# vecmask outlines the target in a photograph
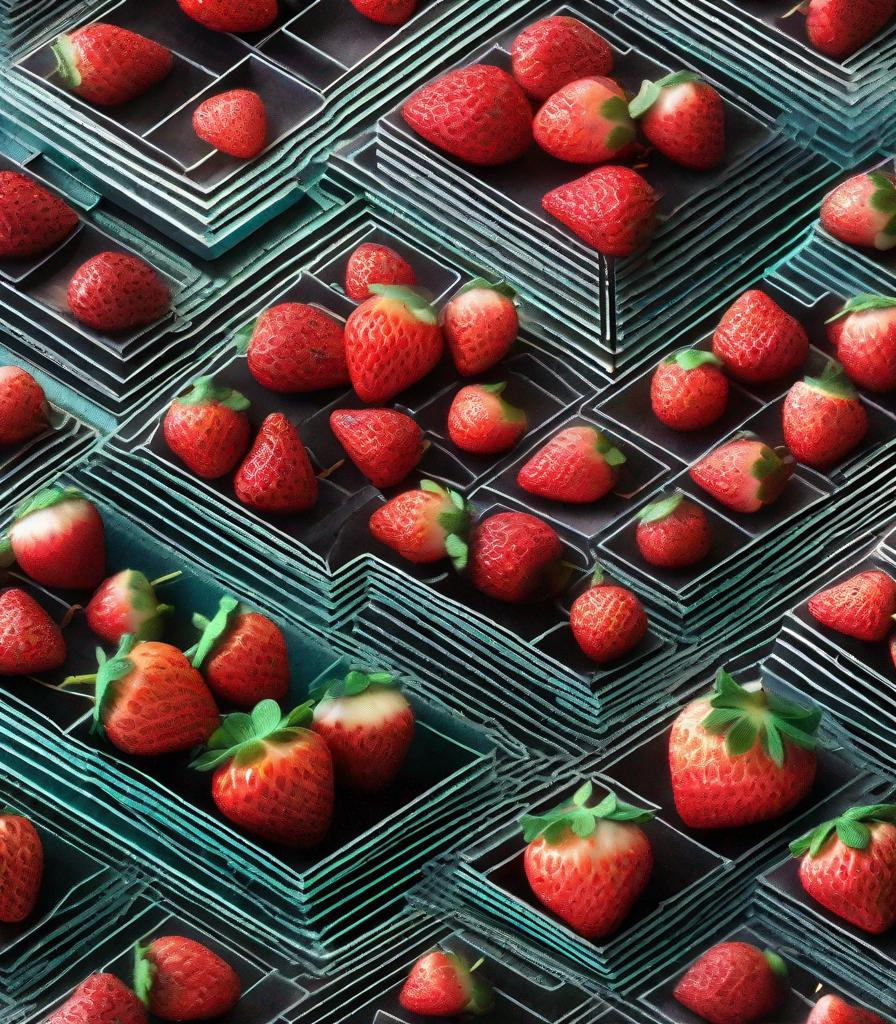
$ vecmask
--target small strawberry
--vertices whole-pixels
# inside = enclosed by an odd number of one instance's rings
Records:
[[[532,141],[532,112],[527,98],[511,75],[492,65],[478,64],[453,70],[424,86],[407,100],[401,110],[403,118],[414,131],[428,142],[462,161],[476,165],[492,166],[504,164],[518,158],[530,148]]]
[[[164,630],[164,621],[174,610],[171,605],[159,603],[154,588],[180,576],[181,572],[175,572],[151,581],[141,571],[126,569],[105,580],[96,591],[85,609],[87,624],[95,635],[111,645],[118,645],[125,634],[133,634],[138,641],[159,640]]]
[[[809,343],[807,334],[795,318],[788,314],[764,292],[754,289],[743,293],[728,309],[714,332],[712,344],[713,353],[722,360],[727,371],[738,380],[760,383],[770,382],[796,373],[808,357]]]
[[[555,531],[544,521],[527,513],[507,512],[493,515],[480,522],[474,530],[468,556],[470,579],[474,587],[490,597],[510,603],[526,603],[548,599],[559,593],[567,583],[570,570],[562,561],[563,545]]]
[[[743,513],[754,513],[775,501],[782,493],[795,468],[795,461],[786,449],[773,449],[751,434],[738,434],[709,453],[691,468],[690,476],[699,486],[727,508]]]
[[[468,551],[464,539],[469,523],[469,513],[463,498],[455,492],[444,488],[430,480],[422,480],[418,490],[410,490],[391,499],[373,513],[369,522],[370,533],[375,539],[391,548],[404,558],[418,564],[431,563],[450,556],[458,569],[464,568]]]
[[[268,124],[267,113],[263,100],[256,92],[246,89],[234,89],[209,97],[197,106],[193,114],[192,123],[195,134],[214,148],[228,155],[245,160],[253,159],[264,150],[268,139]]]
[[[0,447],[17,445],[45,431],[49,425],[49,411],[43,389],[27,371],[17,366],[0,366]]]
[[[827,322],[829,339],[836,349],[837,357],[849,378],[861,387],[874,392],[884,392],[896,389],[896,298],[860,293],[846,303],[839,312]]]
[[[782,817],[803,800],[813,786],[816,771],[815,736],[822,713],[783,699],[763,689],[747,689],[739,685],[724,669],[719,670],[711,695],[690,702],[673,722],[669,740],[669,763],[674,802],[679,815],[690,829],[737,828]]]
[[[0,924],[17,924],[26,920],[34,910],[40,894],[44,867],[44,852],[40,837],[32,822],[9,809],[0,809]]]
[[[415,271],[401,255],[391,248],[377,243],[363,243],[354,250],[347,263],[345,275],[345,290],[348,297],[357,303],[370,298],[373,293],[368,289],[371,284],[414,287],[417,283]]]
[[[413,16],[417,7],[417,0],[351,0],[353,7],[364,16],[376,23],[391,26],[403,24]]]
[[[453,1017],[465,1014],[479,1016],[488,1013],[494,1005],[494,993],[488,982],[477,972],[483,961],[479,960],[471,966],[458,954],[437,949],[424,955],[414,965],[399,994],[400,1005],[406,1010],[421,1016],[442,1017]]]
[[[806,10],[806,30],[809,41],[815,49],[837,60],[842,60],[850,56],[881,31],[896,12],[896,0],[808,0]]]
[[[278,13],[277,0],[177,0],[182,12],[210,30],[234,33],[248,33],[259,32],[269,27],[276,20]]]
[[[410,416],[388,408],[334,410],[330,416],[330,426],[335,436],[359,471],[376,486],[383,489],[397,485],[417,466],[424,454],[425,445],[423,432]]]
[[[533,123],[533,133],[536,143],[548,154],[558,159],[574,163],[594,164],[612,160],[633,143],[636,137],[636,128],[629,114],[625,91],[612,79],[604,77],[581,78],[564,86],[546,100],[535,116]]]
[[[762,951],[750,944],[741,942],[723,942],[706,951],[686,972],[673,990],[675,999],[710,1024],[747,1024],[767,1018],[779,1008],[786,995],[787,968],[779,956],[769,950]]]
[[[216,954],[197,941],[181,936],[162,936],[144,945],[138,943],[135,949],[134,992],[153,1016],[166,1021],[181,1022],[213,1019],[230,1012],[239,1000],[241,993],[240,979],[232,967]]]
[[[879,642],[885,639],[890,629],[892,617],[896,612],[896,582],[886,573],[880,570],[866,570],[816,594],[808,602],[808,612],[821,624],[840,633],[867,642]]]
[[[527,417],[524,411],[507,403],[502,396],[506,386],[506,381],[498,384],[465,386],[455,395],[450,408],[447,421],[447,433],[453,444],[464,451],[481,455],[503,453],[513,447],[525,433],[528,427]]]
[[[579,504],[591,503],[600,499],[616,486],[626,459],[607,437],[594,427],[576,426],[561,430],[527,460],[517,474],[517,483],[523,490],[550,500]]]
[[[868,430],[868,416],[858,394],[837,363],[829,362],[819,378],[807,377],[790,388],[782,408],[782,417],[785,442],[798,461],[817,469],[827,469],[842,459],[861,443]]]
[[[188,393],[176,399],[166,412],[163,424],[164,437],[171,451],[181,459],[192,472],[203,479],[215,479],[229,473],[241,459],[249,446],[251,429],[247,413],[250,403],[244,396],[229,388],[216,386],[212,377],[203,376],[196,379]]]
[[[882,1017],[866,1009],[849,1004],[831,993],[822,997],[815,1005],[805,1024],[887,1024]]]
[[[535,99],[543,101],[569,83],[582,78],[609,75],[613,68],[613,55],[609,43],[589,26],[575,18],[567,16],[550,16],[527,26],[514,40],[511,53],[513,75],[522,88]]]
[[[888,250],[896,246],[896,180],[892,174],[878,171],[853,176],[838,186],[824,198],[820,212],[821,226],[833,237],[851,246],[880,250]]]
[[[572,798],[542,815],[525,815],[520,822],[527,845],[524,856],[524,869],[532,891],[539,901],[585,939],[594,940],[610,935],[618,930],[649,881],[654,859],[650,841],[639,826],[655,818],[655,812],[623,803],[611,792],[595,806],[587,806],[594,789],[588,781],[576,791]]]
[[[0,594],[0,676],[22,676],[38,674],[62,666],[66,657],[66,645],[60,629],[47,613],[30,595],[14,587]]]
[[[504,283],[494,285],[480,277],[466,284],[447,304],[442,311],[442,332],[459,373],[466,377],[484,373],[504,357],[516,339],[519,327],[519,317],[514,303],[515,291]]]
[[[143,1005],[135,994],[113,975],[105,972],[92,975],[79,985],[69,999],[45,1020],[44,1024],[119,1024],[147,1024],[147,1016]]]
[[[126,331],[154,323],[169,311],[171,302],[169,288],[153,267],[138,257],[127,253],[110,251],[98,254],[82,264],[72,277],[68,288],[67,299],[70,310],[77,320],[94,330],[106,333]]]
[[[646,506],[639,513],[635,536],[640,555],[651,565],[671,569],[678,569],[694,565],[702,561],[709,553],[712,541],[710,527],[705,513],[700,506],[687,499],[680,492]]]
[[[650,241],[658,224],[656,212],[657,195],[645,179],[631,168],[619,166],[604,166],[547,193],[542,200],[543,208],[590,246],[607,256],[621,257],[630,255]]]
[[[69,205],[23,174],[3,170],[0,174],[0,259],[24,260],[44,253],[53,248],[70,235],[79,222],[78,215]]]
[[[317,503],[319,493],[318,482],[306,449],[295,427],[280,413],[272,413],[265,418],[253,444],[240,466],[234,479],[234,487],[237,498],[245,505],[268,513],[291,514],[306,511]]]
[[[681,351],[662,360],[658,365],[651,380],[651,405],[654,415],[666,426],[674,430],[689,431],[704,429],[717,421],[725,413],[729,391],[728,381],[721,370],[722,360],[708,351],[691,349]]]
[[[634,593],[625,587],[605,582],[602,571],[599,566],[594,569],[590,587],[574,601],[570,611],[570,627],[578,646],[589,659],[601,665],[616,661],[638,645],[647,633],[648,621],[642,605]]]

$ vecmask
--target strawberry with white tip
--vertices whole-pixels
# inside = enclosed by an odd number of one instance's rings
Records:
[[[718,166],[725,158],[725,113],[723,103],[718,91],[691,71],[679,71],[668,75],[654,82],[644,81],[640,91],[629,105],[630,116],[638,120],[645,136],[654,147],[674,162],[691,169],[705,171]]]
[[[836,239],[854,247],[886,251],[896,246],[896,178],[889,172],[873,171],[853,176],[838,186],[824,198],[820,212],[821,226]]]
[[[138,641],[161,639],[164,629],[164,621],[174,610],[173,606],[159,602],[155,592],[155,588],[181,576],[180,571],[174,572],[150,581],[144,573],[138,570],[126,569],[105,580],[94,594],[85,610],[88,625],[95,635],[110,644],[117,645],[125,634],[133,634]]]
[[[459,373],[466,377],[485,372],[506,355],[515,341],[519,328],[519,318],[514,301],[516,293],[507,283],[492,284],[485,279],[477,278],[465,285],[445,306],[442,313],[442,328],[444,337]]]

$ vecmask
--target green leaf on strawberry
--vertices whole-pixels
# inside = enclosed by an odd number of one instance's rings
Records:
[[[194,381],[189,392],[177,398],[177,403],[184,406],[201,405],[213,403],[223,406],[237,412],[247,411],[251,403],[240,393],[228,387],[217,386],[212,376],[200,376]]]
[[[890,308],[896,305],[896,298],[868,293],[860,293],[849,300],[836,314],[824,321],[830,323],[853,313],[858,313],[876,309]]]
[[[232,761],[239,766],[250,765],[263,756],[265,742],[280,743],[290,741],[311,722],[313,702],[309,701],[284,714],[274,700],[265,700],[258,703],[251,713],[237,712],[226,715],[220,725],[207,742],[206,749],[191,762],[190,767],[200,771],[208,771]]]
[[[220,598],[218,610],[210,621],[197,613],[193,617],[193,625],[203,631],[196,645],[187,653],[191,660],[193,667],[199,669],[220,639],[227,634],[231,626],[235,613],[239,610],[239,603],[234,597],[227,596]]]
[[[379,671],[370,672],[354,669],[341,678],[332,679],[319,684],[309,691],[309,698],[317,704],[346,697],[356,696],[374,687],[400,688],[399,678],[391,673]]]
[[[663,361],[667,364],[675,364],[685,371],[696,369],[703,365],[722,366],[722,360],[712,352],[698,349],[686,349],[669,356]]]
[[[374,295],[401,303],[407,308],[418,321],[434,326],[437,322],[437,314],[430,302],[428,294],[421,289],[403,285],[370,284],[367,289]]]
[[[790,844],[790,850],[793,856],[800,857],[807,853],[812,859],[818,855],[834,833],[840,841],[849,848],[861,851],[867,849],[872,839],[872,833],[867,824],[878,822],[896,824],[896,803],[884,804],[862,805],[850,808],[835,818],[825,821],[803,836]]]
[[[661,521],[673,513],[680,505],[683,499],[683,495],[680,491],[670,496],[647,505],[636,516],[641,523],[651,523]]]
[[[506,281],[501,281],[493,283],[482,277],[477,277],[466,284],[458,291],[458,295],[477,289],[486,289],[494,291],[510,299],[515,299],[517,294],[516,290]]]
[[[561,842],[568,831],[581,838],[586,838],[593,833],[599,820],[639,824],[653,820],[656,812],[625,803],[611,792],[594,807],[589,807],[588,802],[593,792],[593,785],[589,780],[575,791],[571,799],[540,815],[525,814],[520,820],[524,840],[528,843],[542,836],[548,844]]]
[[[109,660],[101,648],[95,649],[98,663],[98,670],[95,676],[95,698],[93,712],[92,733],[103,734],[102,713],[111,701],[115,699],[114,684],[129,674],[135,666],[128,656],[137,644],[136,636],[125,634],[121,639],[119,647],[114,656]],[[91,676],[75,677],[81,682],[89,682]]]
[[[636,119],[642,116],[654,105],[661,95],[662,89],[684,83],[700,81],[700,76],[693,72],[683,70],[678,72],[671,73],[656,81],[652,82],[647,80],[643,81],[640,91],[629,104],[628,111],[631,117]]]

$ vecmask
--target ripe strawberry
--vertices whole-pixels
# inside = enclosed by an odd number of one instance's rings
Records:
[[[0,924],[17,924],[27,919],[33,912],[40,894],[44,865],[43,846],[38,832],[30,821],[8,809],[0,810]]]
[[[578,79],[564,86],[546,100],[535,116],[533,123],[533,132],[536,143],[551,156],[568,162],[590,164],[605,162],[615,158],[636,139],[636,128],[629,114],[625,92],[615,81],[605,76]]]
[[[868,642],[879,642],[886,638],[890,628],[892,618],[896,611],[896,582],[886,573],[880,570],[867,570],[816,594],[808,602],[808,612],[821,624],[840,633]]]
[[[796,319],[788,314],[764,292],[754,289],[742,294],[727,310],[716,329],[712,341],[712,352],[722,360],[731,376],[743,381],[765,383],[785,377],[798,371],[808,356],[809,342],[806,332]]]
[[[220,957],[199,942],[182,936],[162,936],[145,945],[139,944],[135,948],[134,991],[153,1016],[166,1021],[181,1022],[218,1018],[233,1009],[241,996],[241,982],[234,969]]]
[[[234,479],[234,487],[237,498],[245,505],[266,512],[282,514],[300,513],[316,505],[319,493],[318,483],[306,449],[295,427],[280,413],[272,413],[266,417],[252,446],[239,468]]]
[[[570,799],[542,815],[524,815],[520,822],[527,845],[524,856],[524,868],[531,890],[540,902],[586,939],[594,940],[608,936],[618,930],[649,881],[654,861],[651,843],[638,825],[653,820],[655,812],[623,803],[611,792],[595,806],[587,806],[594,789],[588,781]]]
[[[570,611],[570,626],[575,640],[585,655],[597,664],[606,664],[617,660],[634,648],[646,636],[648,621],[642,605],[634,593],[625,587],[605,582],[599,565],[594,571],[590,587],[575,600]]]
[[[400,1005],[407,1011],[423,1016],[452,1017],[464,1014],[479,1016],[490,1012],[494,1002],[494,994],[488,982],[477,973],[481,960],[470,966],[459,954],[438,949],[421,957],[414,965],[399,994]]]
[[[544,521],[527,513],[507,512],[493,515],[479,523],[474,530],[469,552],[469,575],[473,586],[490,597],[511,603],[527,603],[551,598],[566,586],[570,570],[562,561],[563,546],[556,532]]]
[[[569,83],[582,78],[609,75],[613,68],[613,54],[608,42],[583,22],[569,16],[552,16],[540,20],[525,28],[514,40],[511,53],[513,75],[522,88],[535,99],[543,101]]]
[[[354,250],[347,263],[345,277],[345,290],[348,297],[357,303],[371,297],[373,293],[368,289],[371,284],[414,287],[417,283],[415,271],[399,253],[389,247],[375,243],[363,243]]]
[[[67,295],[69,308],[77,320],[94,330],[106,333],[126,331],[154,323],[170,310],[170,295],[168,287],[153,267],[138,257],[122,252],[103,252],[86,261],[74,274],[69,284]]]
[[[360,13],[376,23],[391,26],[404,24],[414,15],[417,5],[417,0],[351,0],[353,7]]]
[[[79,221],[77,213],[66,203],[26,176],[15,172],[1,171],[0,176],[0,259],[21,260],[43,254],[63,241],[75,228]]]
[[[826,469],[841,460],[861,443],[868,430],[868,416],[858,394],[837,363],[829,362],[819,378],[808,377],[792,386],[787,395],[782,412],[783,430],[786,443],[798,461],[818,469]]]
[[[147,1024],[147,1016],[143,1005],[135,994],[113,975],[99,972],[90,976],[76,988],[71,997],[50,1016],[43,1024],[94,1024]]]
[[[284,716],[275,701],[265,700],[256,705],[249,716],[241,712],[226,716],[208,743],[208,749],[191,764],[200,771],[212,770],[212,797],[221,813],[248,833],[266,841],[301,849],[313,847],[325,838],[331,823],[334,799],[333,762],[325,740],[305,727],[311,720],[311,705],[306,703]]]
[[[25,574],[44,586],[79,590],[96,588],[105,576],[105,542],[103,521],[95,506],[76,489],[55,487],[41,490],[18,507],[5,537],[0,538],[0,566],[13,558]]]
[[[214,148],[228,155],[245,160],[253,159],[264,150],[268,139],[268,122],[266,108],[261,98],[256,92],[246,89],[234,89],[209,97],[197,106],[193,114],[192,123],[195,134]]]
[[[838,186],[826,196],[822,203],[820,217],[821,226],[835,238],[849,245],[879,250],[888,250],[896,246],[896,180],[892,174],[876,171],[853,176]]]
[[[663,568],[676,569],[692,566],[703,560],[709,553],[711,546],[711,533],[706,514],[700,506],[687,499],[680,492],[645,506],[638,515],[635,539],[641,555],[649,564]]]
[[[517,474],[517,483],[523,490],[550,500],[581,504],[597,501],[616,486],[626,459],[607,437],[594,427],[578,426],[561,430],[527,460]]]
[[[868,933],[883,934],[896,922],[896,803],[852,807],[834,819],[825,822],[789,846],[793,855],[801,858],[800,879],[805,891],[826,909]]]
[[[663,424],[671,429],[685,431],[701,430],[715,422],[724,414],[727,404],[729,389],[728,380],[721,371],[722,361],[710,352],[692,349],[681,351],[662,360],[658,365],[651,380],[651,404],[654,414]]]
[[[142,95],[168,75],[173,65],[173,56],[170,50],[150,39],[115,25],[95,23],[58,37],[51,46],[57,61],[56,75],[62,86],[95,105],[106,107],[122,105]]]
[[[863,388],[876,392],[896,390],[896,298],[867,294],[860,294],[851,299],[828,323],[828,335],[837,352],[837,357],[850,379]]]
[[[634,170],[620,166],[604,166],[547,193],[542,200],[543,208],[589,245],[605,255],[621,257],[629,255],[649,242],[657,226],[656,205],[659,198],[646,180]]]
[[[525,433],[528,427],[527,417],[524,411],[509,404],[501,397],[506,387],[506,382],[490,385],[469,385],[464,387],[455,395],[450,408],[447,421],[447,433],[453,444],[462,450],[477,454],[497,454],[507,451],[515,445]]]
[[[345,325],[345,346],[349,375],[353,386],[361,401],[372,403],[386,402],[427,375],[440,360],[443,350],[443,341],[435,310],[418,291],[406,287],[372,284],[368,289],[375,294],[353,311]]]
[[[156,587],[180,576],[180,572],[175,572],[151,581],[141,571],[126,569],[105,580],[96,591],[85,609],[86,621],[93,633],[109,644],[118,645],[125,634],[133,634],[137,641],[159,640],[164,630],[164,621],[174,610],[173,606],[158,602],[155,591]]]
[[[886,1024],[883,1018],[868,1010],[847,1003],[832,993],[824,996],[818,1001],[810,1014],[806,1024]]]
[[[211,620],[195,613],[192,624],[202,632],[197,644],[187,654],[194,668],[202,670],[208,687],[219,700],[248,710],[264,699],[281,701],[287,697],[290,678],[289,658],[285,637],[277,625],[264,615],[244,608],[231,596],[220,598],[218,610]]]
[[[679,981],[674,991],[676,1000],[711,1024],[747,1024],[768,1018],[783,1002],[786,992],[787,969],[781,958],[770,950],[762,951],[750,944],[742,942],[724,942],[712,947],[691,966]]]
[[[752,513],[775,501],[783,491],[795,468],[795,461],[786,449],[773,449],[751,434],[739,434],[710,452],[691,468],[690,477],[702,488],[723,505],[737,512]]]
[[[332,756],[337,780],[343,785],[364,793],[378,792],[391,784],[404,764],[413,738],[415,720],[411,706],[398,687],[398,681],[388,673],[352,671],[345,678],[328,681],[309,696],[316,702],[312,727],[326,742]]]
[[[525,95],[511,75],[496,66],[478,64],[453,70],[418,90],[402,107],[402,116],[412,129],[434,146],[467,163],[489,166],[501,165],[518,158],[530,148],[532,141],[532,111]]]
[[[458,570],[466,565],[467,549],[464,539],[469,523],[469,513],[463,498],[455,492],[444,488],[430,480],[422,480],[419,489],[405,492],[387,502],[373,513],[369,522],[369,529],[375,539],[393,549],[404,558],[415,563],[431,563],[450,556]]]
[[[178,0],[179,5],[184,13],[208,29],[224,32],[239,33],[259,32],[267,28],[276,20],[278,12],[277,0]]]
[[[0,594],[0,676],[21,676],[37,674],[57,668],[64,663],[66,656],[66,644],[59,628],[46,612],[30,595],[14,587]]]
[[[49,412],[43,389],[26,370],[15,366],[0,366],[0,447],[17,445],[45,431],[49,425]]]
[[[413,470],[422,458],[425,448],[423,432],[410,416],[387,408],[373,409],[339,409],[332,412],[330,418],[331,429],[353,463],[374,485],[382,489],[397,485]]]
[[[460,375],[467,377],[485,372],[505,356],[515,341],[519,327],[519,319],[514,302],[515,292],[505,283],[494,285],[480,277],[466,284],[448,303],[442,311],[442,332]]]
[[[165,441],[174,454],[178,456],[194,474],[204,479],[215,479],[229,473],[244,455],[249,445],[251,429],[246,412],[251,404],[244,396],[229,388],[216,386],[212,377],[203,375],[195,380],[190,391],[174,401],[167,411],[163,423]]]
[[[743,688],[723,669],[719,670],[711,695],[690,702],[674,721],[669,738],[669,763],[675,807],[688,828],[736,828],[782,817],[799,803],[811,790],[816,772],[815,735],[822,715],[818,710],[797,705],[764,690]]]
[[[896,0],[809,0],[806,10],[806,30],[809,41],[815,49],[837,60],[842,60],[850,56],[881,31],[896,12]]]

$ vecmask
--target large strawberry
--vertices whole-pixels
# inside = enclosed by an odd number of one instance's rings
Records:
[[[133,634],[138,641],[157,640],[163,635],[165,619],[174,611],[173,606],[159,602],[154,588],[181,576],[180,572],[174,572],[150,581],[142,571],[126,569],[105,580],[96,591],[85,609],[87,623],[93,633],[109,644],[118,645],[125,634]]]
[[[67,295],[69,308],[77,320],[94,330],[106,333],[122,332],[151,324],[160,319],[170,308],[169,288],[154,268],[141,258],[128,253],[110,251],[101,253],[89,259],[76,270],[69,284]]]
[[[866,570],[816,594],[808,602],[808,612],[822,625],[848,636],[868,642],[880,642],[888,635],[896,609],[896,581],[882,570]]]
[[[544,521],[527,513],[506,512],[493,515],[478,523],[473,533],[468,556],[469,577],[473,585],[488,596],[511,603],[527,603],[551,598],[562,590],[569,578],[570,568],[562,562],[563,545],[555,531]]]
[[[635,537],[640,554],[649,564],[663,568],[678,569],[691,566],[700,562],[709,554],[712,539],[710,528],[705,512],[701,507],[678,492],[671,496],[645,506],[639,513]]]
[[[422,480],[419,489],[405,492],[391,499],[373,513],[369,522],[370,533],[375,539],[393,549],[404,558],[415,563],[431,563],[450,556],[457,568],[464,568],[467,558],[467,546],[464,539],[469,523],[469,514],[466,504],[460,495],[429,480]]]
[[[688,431],[704,429],[717,421],[725,413],[729,392],[728,380],[721,371],[722,359],[707,351],[691,349],[681,351],[663,359],[658,365],[651,380],[651,405],[654,415],[665,425],[675,430]]]
[[[770,950],[763,951],[750,944],[742,942],[724,942],[713,947],[702,955],[687,971],[673,990],[675,999],[710,1024],[750,1024],[770,1017],[782,1003],[787,991],[787,969],[781,958]]]
[[[72,995],[52,1014],[45,1020],[44,1024],[119,1024],[147,1024],[148,1019],[145,1008],[137,996],[114,975],[106,973],[98,973],[90,976],[76,988]]]
[[[837,995],[827,994],[816,1003],[805,1024],[887,1024],[882,1017],[866,1009],[847,1003]]]
[[[525,91],[535,99],[543,101],[569,83],[582,78],[609,75],[613,68],[613,55],[609,43],[589,26],[574,17],[560,15],[544,18],[523,29],[513,42],[511,51],[513,75]]]
[[[8,809],[0,809],[0,924],[17,924],[27,919],[34,910],[40,894],[44,868],[44,853],[40,836],[30,820]]]
[[[579,504],[597,501],[616,486],[626,459],[607,437],[594,427],[578,426],[561,430],[527,460],[517,473],[517,483],[523,490],[550,500]]]
[[[851,177],[826,196],[821,206],[820,219],[822,227],[838,240],[855,247],[879,250],[888,250],[896,246],[896,180],[892,174],[880,171],[874,171]]]
[[[223,153],[240,159],[249,160],[259,155],[266,146],[268,137],[268,123],[266,107],[260,96],[252,90],[239,88],[211,96],[198,105],[194,111],[192,121],[194,131],[198,137]]]
[[[834,317],[827,321],[829,339],[836,349],[837,357],[850,379],[863,388],[876,392],[884,392],[896,389],[896,298],[870,294],[860,294],[850,299]]]
[[[625,587],[605,582],[599,565],[594,571],[589,588],[576,598],[570,610],[570,626],[576,642],[585,655],[597,664],[605,664],[619,659],[637,645],[647,633],[648,621],[640,601],[632,591]]]
[[[400,1005],[406,1010],[421,1016],[444,1017],[454,1017],[466,1014],[477,1016],[486,1014],[493,1008],[494,994],[488,982],[478,973],[482,959],[471,965],[457,953],[438,949],[426,954],[415,962],[399,994]]]
[[[795,461],[786,449],[773,449],[752,434],[742,433],[714,449],[691,468],[690,477],[702,488],[723,505],[737,512],[752,513],[772,503],[781,495],[795,468]]]
[[[686,167],[698,170],[709,170],[719,165],[725,158],[725,109],[718,91],[693,72],[679,71],[668,75],[654,82],[645,81],[638,94],[628,106],[631,117],[638,119],[642,131],[652,145],[671,160]]]
[[[17,366],[0,366],[0,447],[17,445],[45,431],[49,424],[49,412],[43,389],[27,371]]]
[[[811,790],[816,772],[815,735],[822,715],[818,710],[797,705],[763,689],[747,689],[739,685],[723,668],[719,670],[712,693],[689,703],[673,722],[669,740],[669,765],[676,809],[687,827],[698,829],[740,827],[781,817],[798,804]]]
[[[314,506],[318,499],[319,487],[308,453],[296,429],[282,413],[272,413],[266,417],[253,444],[235,475],[234,487],[237,498],[245,505],[266,512],[282,514],[303,512]]]
[[[714,332],[712,344],[713,353],[722,360],[727,371],[738,380],[757,383],[770,382],[797,372],[808,356],[809,342],[806,332],[796,319],[787,313],[772,299],[761,290],[753,289],[742,294],[728,309]]]
[[[349,298],[356,302],[364,301],[372,295],[368,287],[373,284],[414,287],[417,283],[416,273],[407,261],[398,253],[390,247],[376,243],[363,243],[352,252],[347,263],[345,277],[345,291]]]
[[[229,388],[216,386],[212,377],[203,375],[195,380],[190,391],[176,399],[166,412],[163,424],[164,437],[170,449],[198,476],[204,479],[214,479],[229,473],[245,454],[250,441],[251,427],[246,412],[251,404],[244,396]]]
[[[269,27],[276,20],[278,13],[278,0],[178,0],[179,5],[184,13],[208,29],[224,32],[239,33],[248,33],[259,32]]]
[[[391,26],[401,25],[410,19],[416,11],[417,5],[417,0],[351,0],[353,7],[360,13],[375,23]]]
[[[60,629],[47,613],[30,595],[14,587],[0,594],[0,676],[21,676],[38,674],[59,667],[66,659],[66,645]]]
[[[22,260],[42,254],[60,243],[76,228],[79,219],[77,213],[66,203],[26,176],[16,172],[2,171],[0,175],[0,259]]]
[[[426,445],[423,432],[409,415],[387,408],[368,409],[339,409],[332,412],[329,419],[331,429],[353,463],[374,485],[382,489],[394,486],[402,481],[416,466],[422,458]]]
[[[233,1009],[242,994],[239,976],[228,963],[201,943],[182,936],[161,936],[144,945],[138,943],[135,949],[134,992],[153,1016],[171,1022],[201,1021],[220,1017]]]
[[[869,423],[866,411],[855,389],[837,363],[829,362],[819,378],[808,377],[792,386],[787,395],[782,410],[782,419],[785,442],[797,460],[814,468],[824,470],[834,465],[857,447],[866,435]]]
[[[806,28],[808,39],[814,48],[836,60],[843,60],[857,51],[883,28],[896,12],[896,0],[809,0],[806,9]]]
[[[536,143],[548,154],[558,159],[574,163],[592,164],[605,162],[616,158],[635,140],[636,131],[634,123],[629,115],[625,92],[614,80],[604,77],[593,77],[576,80],[564,86],[546,100],[535,116],[533,123],[533,132]]]
[[[492,284],[480,277],[469,282],[447,303],[442,312],[442,329],[445,340],[459,373],[466,377],[485,372],[506,355],[516,339],[519,327],[519,317],[514,302],[516,292],[505,283]]]
[[[502,397],[506,387],[506,382],[488,385],[468,385],[459,390],[452,401],[447,420],[447,434],[452,443],[463,451],[481,455],[503,453],[513,447],[527,431],[528,423],[525,411],[510,404]]]

